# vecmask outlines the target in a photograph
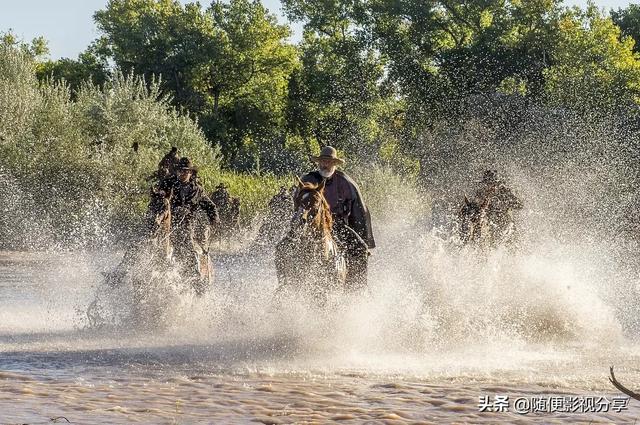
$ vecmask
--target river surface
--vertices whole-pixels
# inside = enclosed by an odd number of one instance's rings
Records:
[[[481,259],[448,255],[441,247],[424,239],[396,254],[380,249],[372,258],[370,292],[356,297],[340,295],[323,309],[297,299],[273,303],[274,278],[268,254],[217,255],[215,288],[200,299],[178,287],[160,290],[152,302],[157,311],[146,321],[130,316],[131,294],[124,288],[109,290],[101,286],[101,273],[114,265],[121,253],[80,252],[60,254],[0,253],[0,423],[155,423],[181,424],[202,423],[354,423],[635,423],[640,414],[640,402],[633,400],[625,404],[607,379],[610,364],[615,365],[618,379],[630,388],[640,389],[640,348],[633,335],[633,319],[620,319],[635,308],[615,306],[615,295],[605,291],[599,281],[621,279],[612,267],[589,261],[591,251],[549,250],[546,255],[497,253]],[[98,297],[103,323],[88,323],[86,316],[87,306]]]

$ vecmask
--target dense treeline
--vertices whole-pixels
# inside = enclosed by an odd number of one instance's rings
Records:
[[[281,23],[257,0],[183,4],[175,0],[112,0],[93,16],[101,35],[76,59],[47,60],[44,38],[25,43],[5,32],[0,44],[0,171],[7,177],[3,195],[19,185],[24,194],[20,200],[44,211],[48,228],[73,230],[83,215],[105,209],[105,216],[120,222],[143,211],[148,180],[160,156],[174,144],[200,164],[208,189],[222,180],[231,186],[232,193],[243,196],[245,217],[250,217],[288,175],[308,169],[307,155],[325,144],[335,145],[354,167],[376,165],[432,185],[434,172],[453,134],[470,134],[464,123],[483,114],[492,118],[481,126],[487,137],[498,139],[535,107],[593,119],[619,117],[627,128],[637,129],[637,107],[640,100],[640,58],[636,41],[640,35],[640,5],[607,13],[590,4],[586,9],[564,7],[559,0],[398,1],[374,0],[337,1],[282,0],[289,21],[303,23],[302,41],[292,44],[290,26]],[[130,209],[133,194],[138,209]]]
[[[158,76],[162,92],[171,96],[173,104],[196,118],[210,143],[220,148],[225,166],[240,171],[272,171],[278,173],[297,171],[305,165],[306,154],[327,143],[335,145],[354,161],[385,161],[404,170],[417,171],[424,152],[422,136],[444,118],[448,120],[460,113],[471,96],[521,96],[533,102],[585,112],[609,112],[637,105],[640,88],[640,62],[635,52],[635,40],[640,32],[640,8],[635,4],[607,15],[592,4],[586,10],[564,7],[559,0],[401,1],[370,0],[321,2],[306,0],[283,0],[283,7],[289,20],[304,23],[303,40],[296,45],[290,43],[291,28],[281,24],[256,0],[215,1],[208,7],[171,0],[110,0],[105,9],[96,12],[95,20],[102,35],[76,60],[64,59],[40,64],[39,77],[65,78],[75,90],[88,78],[102,85],[114,71],[144,75],[147,82]]]
[[[101,86],[86,81],[73,90],[63,81],[38,82],[37,71],[42,64],[35,59],[44,47],[39,40],[30,45],[18,43],[12,37],[5,37],[0,43],[0,196],[3,212],[0,218],[0,247],[44,247],[59,243],[65,246],[107,242],[114,235],[131,235],[146,208],[150,184],[154,181],[158,160],[173,146],[177,146],[182,154],[191,157],[201,168],[199,173],[208,191],[212,191],[215,184],[223,181],[236,193],[242,193],[245,216],[266,202],[282,182],[270,176],[253,177],[222,170],[219,148],[211,145],[196,122],[175,110],[157,82],[147,82],[142,77],[114,72]]]

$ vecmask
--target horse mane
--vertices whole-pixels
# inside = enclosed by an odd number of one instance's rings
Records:
[[[319,187],[322,185],[310,182],[300,182],[297,194],[294,200],[294,205],[296,209],[300,206],[302,193],[305,192],[315,192],[320,196],[321,206],[318,212],[311,222],[313,228],[319,231],[323,237],[331,237],[331,234],[333,223],[332,217],[328,203],[325,198],[323,192],[324,187]]]

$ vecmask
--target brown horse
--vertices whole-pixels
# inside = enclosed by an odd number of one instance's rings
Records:
[[[210,231],[208,223],[204,223],[201,217],[195,216],[193,225],[183,229],[172,213],[171,207],[172,193],[153,193],[147,214],[148,231],[147,236],[131,246],[125,253],[121,262],[114,270],[106,275],[107,283],[113,286],[117,286],[135,269],[143,269],[149,271],[159,271],[166,270],[175,265],[185,268],[191,284],[198,293],[202,293],[211,283],[213,279],[213,266],[208,252]],[[143,280],[151,275],[147,274],[133,273],[138,277],[133,281],[135,287],[143,287],[147,284]]]
[[[300,182],[294,198],[294,214],[289,232],[276,246],[275,258],[276,270],[279,283],[278,292],[287,288],[301,289],[323,302],[329,290],[343,288],[345,283],[346,275],[346,266],[344,258],[340,252],[332,233],[332,218],[329,206],[323,194],[324,182],[317,184]]]

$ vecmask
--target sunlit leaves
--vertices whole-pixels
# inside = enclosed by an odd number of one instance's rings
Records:
[[[286,42],[291,33],[288,26],[278,24],[275,17],[267,12],[259,1],[245,0],[233,0],[227,3],[214,2],[208,10],[195,3],[183,6],[179,1],[164,0],[110,0],[106,9],[96,13],[96,21],[104,34],[102,44],[118,65],[126,72],[133,70],[149,78],[153,75],[162,76],[162,87],[173,95],[175,104],[182,106],[197,117],[211,140],[221,145],[228,164],[240,168],[251,167],[256,155],[261,155],[262,144],[271,144],[283,128],[288,79],[296,63],[296,49]]]
[[[633,51],[634,41],[629,37],[621,37],[620,30],[609,17],[603,16],[594,6],[584,11],[575,10],[567,13],[559,22],[559,37],[553,52],[554,64],[545,70],[547,99],[552,103],[580,109],[607,108],[631,102],[636,102],[640,93],[640,62],[638,57]]]

